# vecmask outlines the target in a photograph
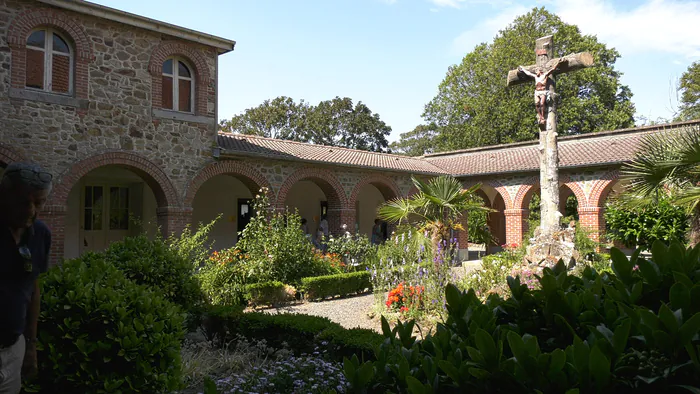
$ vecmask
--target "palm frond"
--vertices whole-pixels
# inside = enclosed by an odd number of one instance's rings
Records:
[[[419,212],[416,212],[416,203],[414,200],[407,198],[398,198],[387,202],[381,206],[378,212],[378,215],[381,219],[393,222],[397,222],[400,224],[405,221],[408,221],[411,215],[416,215],[421,216]]]

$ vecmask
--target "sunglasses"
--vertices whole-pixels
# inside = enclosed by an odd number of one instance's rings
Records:
[[[53,177],[51,173],[43,171],[37,171],[29,169],[17,169],[15,170],[10,170],[5,172],[5,175],[17,174],[21,177],[25,179],[38,179],[42,182],[51,182]]]
[[[18,247],[19,255],[23,258],[24,262],[24,268],[25,272],[33,272],[32,255],[30,250],[27,245],[22,245]]]

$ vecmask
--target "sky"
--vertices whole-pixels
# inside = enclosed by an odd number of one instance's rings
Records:
[[[700,59],[700,1],[660,0],[491,0],[99,0],[89,1],[236,41],[235,50],[219,57],[219,119],[227,119],[277,96],[286,96],[313,104],[339,96],[363,102],[393,129],[389,141],[397,141],[401,133],[408,132],[421,123],[424,106],[435,96],[449,66],[457,64],[479,43],[488,42],[519,15],[541,6],[558,15],[565,23],[578,25],[583,34],[597,35],[599,41],[618,50],[621,56],[616,63],[616,69],[622,73],[621,82],[631,88],[637,116],[650,119],[671,118],[678,105],[677,83],[680,77],[690,64]]]

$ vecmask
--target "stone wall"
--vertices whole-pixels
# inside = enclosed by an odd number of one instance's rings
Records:
[[[58,181],[83,160],[102,153],[116,151],[132,153],[160,168],[176,188],[179,197],[183,194],[187,183],[209,159],[216,135],[216,81],[208,77],[216,74],[217,55],[213,49],[179,41],[174,38],[85,15],[55,8],[34,1],[20,0],[7,0],[0,5],[0,139],[29,160],[40,163],[53,173]],[[23,80],[11,79],[24,66],[23,47],[10,37],[22,37],[33,28],[41,25],[52,27],[69,38],[73,50],[77,52],[75,75],[76,89],[73,97],[24,91]],[[174,43],[187,48],[187,53],[177,53],[197,58],[189,59],[198,74],[206,75],[208,79],[194,89],[201,90],[206,102],[197,106],[197,112],[187,117],[188,121],[176,120],[169,114],[154,114],[153,80],[160,81],[161,75],[149,72],[149,64],[155,53],[163,54],[162,48]],[[79,69],[86,51],[90,52],[84,76]],[[85,99],[79,98],[82,83],[87,85]]]

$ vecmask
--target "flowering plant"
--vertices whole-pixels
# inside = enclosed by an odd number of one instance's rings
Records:
[[[422,307],[423,301],[423,294],[425,290],[424,286],[406,286],[403,282],[389,292],[386,303],[387,308],[393,311],[407,312],[412,308],[418,308]]]

